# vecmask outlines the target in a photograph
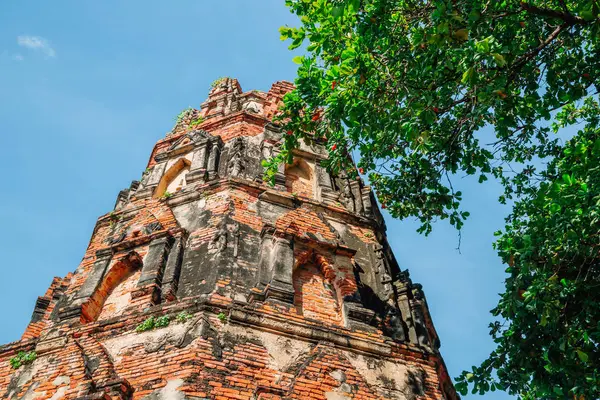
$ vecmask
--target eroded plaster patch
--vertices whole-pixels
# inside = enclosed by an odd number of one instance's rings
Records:
[[[66,376],[59,376],[52,382],[55,386],[66,385],[64,386],[60,387],[52,396],[49,400],[59,400],[63,398],[69,387],[67,385],[69,385],[71,380],[70,381],[70,377]]]
[[[182,338],[189,329],[191,325],[198,321],[194,319],[184,324],[177,324],[173,323],[167,327],[158,329],[151,331],[138,333],[134,332],[129,333],[116,338],[106,340],[103,344],[112,359],[116,363],[120,363],[124,354],[126,349],[141,346],[149,346],[163,342],[170,338]]]
[[[340,223],[332,219],[328,218],[327,217],[327,222],[333,227],[334,227],[337,232],[343,237],[346,235],[347,227],[347,225]]]
[[[269,353],[269,359],[268,368],[278,371],[285,371],[300,357],[308,354],[311,348],[311,344],[306,342],[276,335],[268,332],[254,331],[251,333],[246,329],[242,327],[231,325],[227,325],[225,331],[233,335],[245,337],[251,340],[259,340]]]
[[[394,392],[394,399],[406,399],[401,393],[405,388],[405,384],[408,369],[405,365],[386,360],[376,359],[355,354],[345,351],[345,356],[370,386]]]
[[[339,392],[326,392],[325,395],[326,399],[329,400],[346,400],[351,398]]]
[[[27,391],[19,400],[34,400],[36,399],[45,397],[46,393],[47,392],[35,392],[35,390],[40,384],[39,382],[35,382],[29,387]]]
[[[8,398],[11,399],[28,383],[30,382],[33,376],[37,375],[37,372],[41,369],[42,365],[42,361],[40,359],[36,359],[31,365],[21,367],[15,374],[9,385],[9,389]],[[33,399],[33,392],[39,385],[39,383],[33,383],[28,390],[23,396],[20,400]]]
[[[154,392],[149,395],[144,397],[143,400],[186,400],[185,394],[177,389],[183,385],[184,381],[183,379],[175,379],[167,382],[166,386]]]

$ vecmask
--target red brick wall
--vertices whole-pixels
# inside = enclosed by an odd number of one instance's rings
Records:
[[[305,317],[317,320],[327,324],[342,325],[342,317],[336,294],[332,283],[327,280],[316,265],[312,264],[305,264],[296,268],[293,274],[293,281],[295,293],[294,303],[299,313]]]

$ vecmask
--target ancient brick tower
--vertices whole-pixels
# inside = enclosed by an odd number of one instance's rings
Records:
[[[330,176],[319,164],[328,155],[323,145],[305,146],[296,151],[293,164],[281,167],[274,188],[262,183],[262,160],[278,152],[282,132],[271,120],[283,95],[293,87],[287,82],[278,82],[267,92],[243,92],[235,78],[218,80],[200,110],[188,110],[179,117],[175,128],[156,144],[140,181],[119,193],[114,210],[99,219],[82,262],[73,275],[55,279],[44,296],[38,298],[31,321],[20,341],[0,347],[0,398],[13,400],[53,399],[146,399],[150,400],[221,399],[458,399],[438,350],[439,344],[420,285],[412,283],[407,271],[401,271],[386,240],[385,225],[369,188],[362,181]]]

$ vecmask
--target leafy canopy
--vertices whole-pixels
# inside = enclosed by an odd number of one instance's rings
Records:
[[[422,223],[421,232],[429,233],[436,218],[447,219],[459,229],[469,213],[460,209],[461,193],[453,190],[450,178],[457,173],[478,176],[481,183],[493,175],[507,183],[507,198],[519,192],[519,183],[536,173],[531,160],[557,154],[557,138],[549,134],[549,128],[537,121],[550,120],[553,111],[590,95],[600,76],[598,1],[529,1],[434,0],[424,1],[382,0],[285,0],[290,9],[300,17],[302,24],[299,28],[282,27],[281,39],[290,39],[292,50],[307,42],[308,55],[294,58],[300,65],[296,81],[297,89],[286,96],[281,118],[290,134],[286,136],[281,153],[271,164],[267,178],[273,178],[278,163],[286,161],[300,138],[326,138],[331,152],[328,165],[333,172],[345,169],[356,174],[348,154],[359,154],[358,166],[368,177],[383,205],[394,218],[418,217]],[[480,137],[474,133],[486,125],[493,125],[495,136]],[[511,169],[514,162],[526,165],[516,177]]]
[[[529,183],[523,187],[522,193],[507,221],[504,233],[498,232],[499,238],[495,246],[504,262],[508,263],[506,289],[492,314],[503,321],[490,324],[491,332],[497,347],[482,365],[462,374],[457,380],[456,388],[465,394],[470,383],[473,393],[501,388],[524,399],[557,398],[595,399],[600,398],[600,228],[600,109],[597,102],[589,100],[579,109],[567,107],[558,115],[555,130],[574,119],[584,122],[585,128],[578,132],[564,147],[560,155],[550,162],[539,183]]]
[[[307,55],[293,58],[299,65],[296,90],[286,95],[280,119],[287,132],[280,154],[269,163],[266,179],[273,179],[278,163],[289,161],[300,139],[326,141],[331,154],[326,164],[333,173],[366,174],[383,206],[396,218],[416,217],[422,222],[420,232],[428,234],[435,219],[446,219],[459,229],[469,214],[460,208],[461,193],[453,189],[452,178],[457,175],[476,175],[481,183],[492,176],[504,184],[505,192],[498,201],[515,200],[515,206],[496,245],[503,260],[509,264],[506,290],[493,313],[505,322],[490,325],[498,347],[482,365],[460,376],[455,387],[465,394],[470,384],[474,392],[504,389],[523,398],[599,398],[599,328],[598,206],[600,199],[597,168],[600,164],[597,98],[600,82],[600,2],[596,0],[437,0],[421,1],[387,0],[285,0],[289,8],[299,16],[302,24],[299,28],[282,27],[281,38],[290,41],[292,50],[306,44]],[[559,134],[577,123],[579,131],[566,145]],[[358,155],[356,172],[350,155]]]

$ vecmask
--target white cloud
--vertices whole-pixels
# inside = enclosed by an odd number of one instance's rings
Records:
[[[24,57],[20,54],[17,53],[12,56],[12,59],[15,61],[23,61],[24,59]]]
[[[55,57],[56,53],[49,43],[45,38],[37,36],[22,35],[17,37],[17,41],[18,45],[27,48],[31,49],[35,51],[40,51],[44,53],[48,57]]]

